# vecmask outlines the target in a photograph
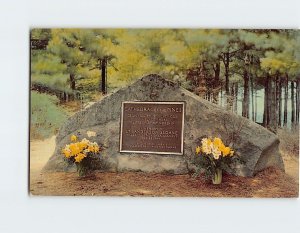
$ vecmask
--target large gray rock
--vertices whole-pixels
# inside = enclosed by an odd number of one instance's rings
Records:
[[[50,159],[44,168],[44,171],[69,171],[75,168],[65,163],[61,152],[61,148],[68,143],[72,134],[79,135],[79,138],[88,138],[87,131],[92,131],[96,132],[96,136],[90,138],[91,141],[100,142],[105,148],[102,153],[104,159],[105,169],[113,171],[138,171],[162,173],[160,172],[179,174],[188,173],[192,167],[189,160],[194,154],[195,148],[199,142],[199,138],[203,136],[218,136],[230,142],[233,136],[235,141],[234,148],[241,156],[245,163],[237,165],[235,174],[243,176],[251,176],[263,169],[270,166],[274,166],[284,169],[283,162],[278,148],[279,140],[276,135],[257,124],[235,114],[226,111],[222,108],[207,101],[192,93],[172,82],[164,79],[157,75],[150,75],[140,79],[131,85],[107,96],[98,102],[71,117],[60,130],[56,139],[56,148],[54,154]],[[123,101],[184,101],[186,104],[186,109],[184,131],[184,155],[166,155],[123,153],[119,152],[120,119],[121,113],[121,105]],[[104,169],[99,165],[98,169]]]

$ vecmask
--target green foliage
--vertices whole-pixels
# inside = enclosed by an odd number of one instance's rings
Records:
[[[60,62],[66,65],[67,72],[70,74],[76,74],[77,70],[81,65],[89,60],[89,54],[85,53],[81,48],[80,44],[81,42],[77,35],[82,30],[76,29],[52,29],[52,39],[49,43],[47,48],[50,53],[60,58]]]
[[[67,117],[67,112],[58,106],[58,100],[55,96],[51,96],[46,94],[41,94],[32,90],[31,95],[31,138],[46,138],[56,133],[61,125],[64,123]]]
[[[31,79],[32,83],[38,83],[50,88],[53,89],[60,91],[67,91],[65,92],[71,91],[69,87],[67,86],[68,82],[68,75],[62,73],[58,73],[54,75],[42,74],[32,74]]]
[[[32,29],[31,32],[31,38],[35,39],[44,40],[49,40],[51,37],[51,30],[49,29],[42,29],[38,28],[36,29]]]
[[[246,67],[258,77],[264,76],[264,71],[273,74],[277,72],[283,73],[287,72],[297,76],[300,68],[299,41],[299,32],[291,30],[223,30],[212,29],[208,30],[194,29],[50,29],[32,29],[32,38],[48,39],[49,43],[46,51],[34,51],[32,55],[32,75],[42,74],[57,77],[63,74],[74,74],[77,83],[82,87],[91,90],[90,86],[98,85],[101,73],[99,61],[104,58],[108,59],[107,70],[108,82],[113,88],[126,85],[141,76],[151,73],[159,73],[175,79],[179,77],[184,79],[187,70],[202,63],[206,66],[206,76],[213,77],[213,65],[221,58],[224,53],[230,53],[229,75],[233,78],[236,74],[241,76],[248,58],[252,57],[252,62]],[[221,64],[220,78],[224,76],[224,63]],[[66,88],[70,83],[63,81]],[[181,70],[180,76],[176,70]]]
[[[41,50],[43,51],[33,51],[31,63],[31,70],[32,74],[42,74],[53,75],[57,73],[65,73],[66,71],[66,66],[60,62],[60,57],[54,55],[50,53],[46,50],[47,51]]]

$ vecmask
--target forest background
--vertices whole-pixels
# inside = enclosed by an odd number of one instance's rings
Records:
[[[260,30],[190,29],[32,29],[30,34],[31,62],[31,139],[42,139],[54,135],[65,121],[67,117],[120,88],[128,85],[143,76],[152,73],[156,73],[175,82],[194,93],[210,101],[260,124],[275,133],[282,133],[286,136],[291,135],[294,145],[298,145],[300,82],[300,30]]]

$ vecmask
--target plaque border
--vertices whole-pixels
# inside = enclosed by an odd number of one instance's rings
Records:
[[[183,148],[184,142],[184,134],[185,114],[185,102],[183,101],[123,101],[122,104],[121,109],[120,136],[120,140],[119,152],[122,153],[134,153],[153,154],[161,154],[168,155],[166,154],[179,155],[183,155],[184,153],[184,146]],[[183,106],[183,110],[182,115],[183,113],[182,122],[181,142],[181,152],[162,152],[144,151],[140,151],[122,150],[123,135],[122,137],[123,129],[123,116],[124,104],[126,104],[127,103],[132,103],[151,104],[155,103],[162,104],[176,104],[181,105]]]

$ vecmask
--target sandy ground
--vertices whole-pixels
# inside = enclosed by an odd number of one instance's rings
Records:
[[[41,170],[53,153],[55,149],[55,136],[45,140],[36,140],[30,141],[30,178],[34,178],[40,174]]]
[[[62,172],[48,173],[42,173],[41,170],[44,165],[52,154],[55,147],[55,137],[42,141],[35,140],[31,141],[30,176],[30,193],[33,195],[66,195],[70,196],[85,195],[91,196],[95,195],[110,196],[175,196],[226,197],[298,197],[299,183],[299,159],[291,156],[284,156],[286,174],[274,168],[270,168],[259,173],[254,178],[246,178],[227,175],[223,175],[223,182],[220,186],[213,185],[201,178],[193,178],[188,175],[174,175],[150,174],[129,172],[123,173],[97,172],[92,176],[85,178],[79,178],[76,173],[66,173]]]

